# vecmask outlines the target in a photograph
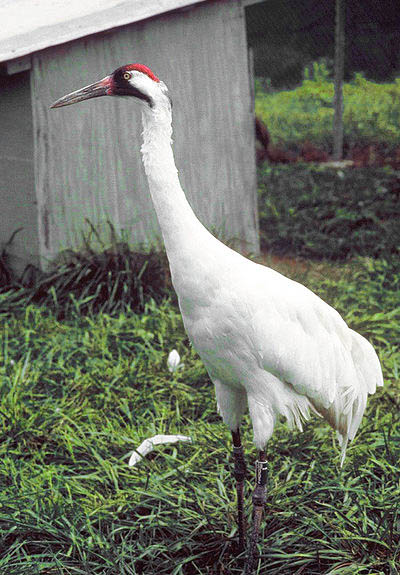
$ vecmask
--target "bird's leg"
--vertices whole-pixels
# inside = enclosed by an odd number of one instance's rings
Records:
[[[244,510],[244,483],[246,472],[246,466],[243,449],[241,442],[240,432],[239,429],[236,431],[232,431],[234,466],[234,476],[236,480],[237,503],[238,513],[239,548],[240,553],[245,547],[245,533]]]
[[[245,575],[250,575],[253,571],[255,564],[257,552],[257,545],[262,515],[266,497],[266,492],[267,474],[268,468],[266,460],[266,453],[263,451],[259,451],[259,460],[256,461],[256,480],[255,487],[252,498],[253,506],[253,528],[251,536],[249,552],[246,564]]]

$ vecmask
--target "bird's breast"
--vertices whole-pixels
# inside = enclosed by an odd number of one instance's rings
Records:
[[[221,244],[223,258],[210,249],[204,258],[204,252],[198,253],[195,259],[189,253],[185,261],[185,250],[180,251],[179,257],[170,260],[172,280],[178,296],[178,300],[186,331],[194,347],[202,359],[212,379],[218,379],[226,384],[239,385],[249,377],[243,370],[251,370],[255,367],[256,359],[254,355],[255,348],[251,341],[252,335],[251,308],[248,304],[249,288],[246,276],[248,265],[252,263],[245,260]],[[243,263],[244,269],[237,265],[237,257]]]
[[[212,379],[217,379],[226,384],[238,386],[247,378],[247,370],[251,368],[255,360],[248,336],[249,326],[246,326],[242,316],[235,307],[234,303],[220,291],[214,294],[214,299],[209,301],[207,305],[198,306],[179,299],[183,319],[186,331],[194,347],[202,359]]]

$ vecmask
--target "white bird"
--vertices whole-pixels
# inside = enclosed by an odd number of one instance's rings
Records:
[[[65,96],[51,106],[60,107],[98,96],[132,96],[142,101],[143,141],[141,152],[150,192],[160,225],[170,266],[173,285],[176,291],[185,328],[190,339],[203,361],[215,388],[218,407],[224,421],[232,432],[238,497],[239,548],[243,548],[245,541],[243,510],[243,488],[245,465],[239,430],[242,417],[248,408],[253,426],[254,442],[260,452],[256,467],[256,486],[253,494],[254,522],[246,573],[250,573],[254,567],[256,545],[265,497],[266,471],[266,455],[264,450],[279,416],[284,416],[289,425],[302,429],[302,420],[308,420],[311,411],[321,415],[337,432],[342,448],[341,463],[344,459],[347,442],[354,438],[365,410],[368,394],[373,394],[383,381],[379,360],[371,344],[363,337],[348,327],[338,312],[307,288],[273,270],[249,260],[220,242],[198,220],[188,202],[180,183],[172,149],[172,121],[171,102],[166,85],[145,66],[133,64],[118,69],[100,81]]]

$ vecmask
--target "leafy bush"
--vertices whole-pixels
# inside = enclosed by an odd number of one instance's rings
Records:
[[[255,107],[256,113],[267,126],[274,143],[298,149],[306,140],[328,152],[332,151],[333,98],[334,92],[333,82],[329,78],[329,72],[324,64],[315,63],[312,72],[306,71],[301,85],[295,89],[276,92],[270,90],[266,92],[261,81],[256,82],[256,100]],[[361,74],[356,74],[354,80],[344,84],[344,141],[347,148],[379,143],[390,148],[395,148],[400,145],[400,78],[389,84],[379,84],[368,80]]]
[[[315,258],[341,259],[357,255],[365,255],[375,257],[394,257],[400,246],[400,187],[397,173],[386,169],[354,169],[343,171],[322,168],[317,165],[297,165],[263,166],[259,173],[259,203],[261,238],[263,248],[279,254],[287,253]]]

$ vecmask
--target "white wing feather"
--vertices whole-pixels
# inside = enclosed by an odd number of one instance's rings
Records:
[[[257,296],[258,308],[254,314],[255,340],[262,366],[266,370],[293,387],[296,393],[307,397],[315,408],[340,434],[343,453],[348,439],[353,439],[359,426],[366,405],[367,395],[375,392],[377,386],[383,386],[382,370],[374,348],[364,337],[350,329],[337,311],[304,286],[262,266],[258,266],[261,293]]]

